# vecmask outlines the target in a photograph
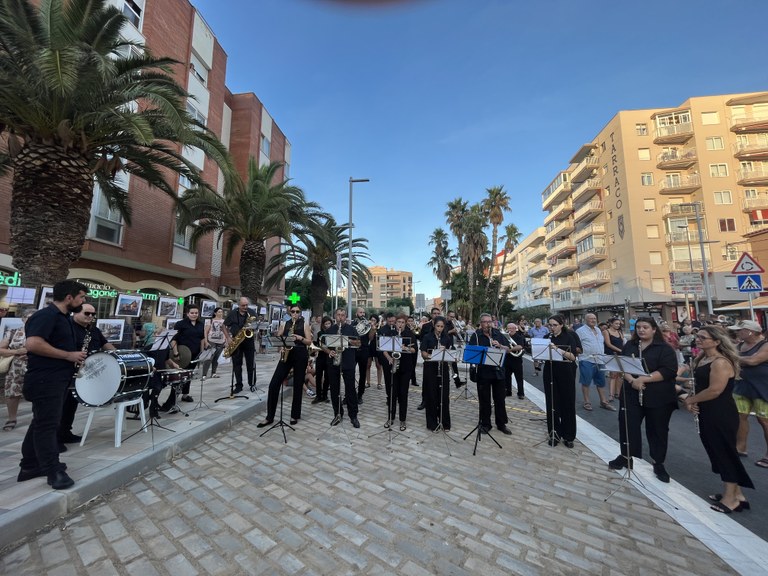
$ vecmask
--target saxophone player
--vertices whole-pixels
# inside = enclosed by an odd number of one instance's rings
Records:
[[[242,372],[243,359],[245,359],[249,389],[254,390],[254,363],[255,345],[254,338],[245,338],[231,356],[235,381],[234,394],[243,391]],[[257,316],[256,311],[250,307],[250,300],[246,297],[240,297],[238,307],[230,312],[224,322],[224,329],[227,346],[231,343],[233,338],[246,327],[248,318]]]
[[[95,307],[89,303],[84,303],[78,312],[72,314],[73,326],[77,347],[89,354],[102,350],[115,350],[115,346],[108,342],[99,328],[95,327],[96,315]],[[64,444],[80,442],[81,436],[72,433],[72,427],[79,402],[72,393],[67,393],[64,398],[61,420],[59,425],[58,434],[59,448],[62,452],[66,450]]]
[[[343,416],[343,409],[340,394],[341,379],[343,376],[345,391],[345,401],[351,422],[354,428],[359,428],[357,394],[354,377],[355,365],[355,351],[352,347],[341,350],[330,349],[323,343],[323,348],[330,357],[328,374],[330,387],[331,401],[334,413],[334,418],[331,423],[332,426],[339,425]],[[330,327],[326,334],[347,336],[351,339],[360,339],[357,330],[347,323],[347,314],[345,309],[340,308],[335,311],[336,324]]]
[[[289,309],[291,317],[290,321],[284,323],[278,330],[278,335],[284,339],[292,336],[294,340],[294,346],[281,349],[281,358],[276,367],[268,388],[267,409],[265,420],[256,425],[260,428],[273,423],[282,385],[287,378],[291,370],[293,371],[293,390],[290,425],[295,425],[301,417],[301,406],[303,394],[303,388],[309,356],[307,347],[312,344],[312,337],[311,328],[301,315],[301,308],[293,304]]]
[[[506,325],[506,330],[510,344],[509,352],[505,357],[505,381],[506,397],[512,396],[512,375],[516,381],[518,399],[524,399],[523,359],[522,354],[526,344],[524,335],[518,329],[517,324],[511,322]]]
[[[406,430],[406,422],[409,386],[412,369],[416,361],[415,335],[406,324],[406,314],[400,313],[396,318],[395,325],[396,335],[404,339],[409,345],[403,344],[401,354],[397,362],[397,369],[392,371],[392,387],[388,407],[389,413],[385,427],[393,426],[399,406],[399,423],[401,432]],[[392,358],[391,353],[385,352],[386,357]]]

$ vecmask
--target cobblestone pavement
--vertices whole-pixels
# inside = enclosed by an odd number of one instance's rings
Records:
[[[604,461],[579,442],[573,450],[541,444],[545,429],[540,412],[530,400],[507,399],[513,437],[494,432],[502,450],[483,435],[476,456],[472,455],[474,436],[462,440],[478,420],[475,400],[452,399],[453,430],[448,439],[425,430],[423,412],[416,412],[421,388],[411,389],[408,428],[404,435],[381,433],[385,418],[384,393],[370,387],[360,413],[362,428],[328,427],[333,414],[328,404],[304,405],[303,418],[285,443],[278,429],[261,438],[255,417],[209,439],[119,489],[98,498],[40,532],[5,550],[0,560],[0,573],[13,575],[118,574],[142,575],[243,574],[401,574],[411,576],[441,575],[576,574],[736,574],[731,567],[621,476],[608,471]]]

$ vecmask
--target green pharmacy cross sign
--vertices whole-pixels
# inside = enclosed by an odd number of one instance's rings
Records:
[[[295,292],[294,292],[289,296],[287,298],[291,303],[291,304],[295,306],[300,300],[300,296]]]

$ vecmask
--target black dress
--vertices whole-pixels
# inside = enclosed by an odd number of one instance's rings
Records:
[[[723,392],[717,397],[711,400],[699,403],[699,421],[700,439],[709,457],[713,472],[720,475],[723,482],[735,483],[743,487],[754,488],[753,482],[746,471],[736,449],[736,437],[739,424],[739,417],[736,405],[732,395],[734,383],[734,378],[730,378]],[[696,385],[696,393],[701,392],[709,387],[711,363],[695,368],[694,374]]]

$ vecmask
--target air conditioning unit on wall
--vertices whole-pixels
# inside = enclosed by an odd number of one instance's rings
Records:
[[[220,286],[218,290],[218,294],[221,296],[229,296],[232,292],[230,288],[224,285]]]

